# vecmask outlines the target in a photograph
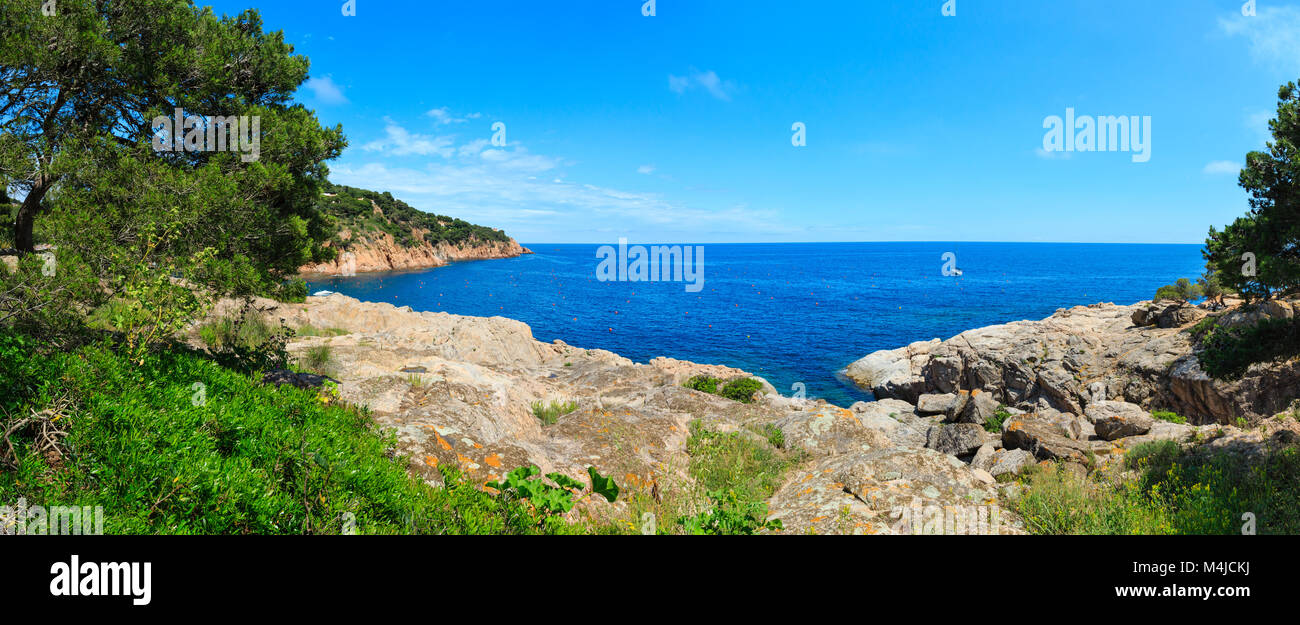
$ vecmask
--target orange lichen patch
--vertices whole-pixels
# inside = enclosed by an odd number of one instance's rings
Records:
[[[831,484],[831,487],[837,489],[842,489],[844,488],[844,484],[840,482],[836,482]]]
[[[800,496],[805,496],[810,494],[814,492],[816,490],[812,487],[809,487],[804,490],[799,492]]]
[[[451,444],[446,441],[441,435],[435,434],[438,445],[443,448],[442,449],[450,451],[452,448]]]
[[[633,486],[639,487],[641,485],[641,481],[640,477],[635,474],[631,473],[627,473],[625,476],[625,482]]]
[[[982,392],[980,389],[975,389],[970,392],[970,394],[972,398],[976,396]]]
[[[429,466],[434,467],[438,467],[438,459],[435,457],[430,455],[426,455],[425,459],[425,463]]]
[[[811,519],[810,520],[811,523],[817,523],[826,519],[830,517],[826,516],[819,516]]]
[[[501,468],[502,464],[501,458],[498,453],[494,453],[489,455],[484,459],[485,463],[492,467],[497,468]]]
[[[822,470],[823,475],[824,474],[829,473],[833,471],[833,469],[829,468]]]
[[[462,454],[457,453],[457,459],[460,464],[467,465],[473,462],[467,457]]]
[[[1013,420],[1007,427],[1008,431],[1020,431],[1023,427],[1023,423],[1019,420]]]
[[[479,443],[475,443],[474,442],[473,447],[477,449],[481,449],[483,446],[483,445]]]

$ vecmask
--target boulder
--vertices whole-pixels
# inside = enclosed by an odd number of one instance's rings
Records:
[[[966,456],[974,453],[986,443],[986,434],[980,425],[966,423],[959,423],[931,428],[928,434],[926,447],[953,456]]]
[[[988,472],[995,477],[1006,474],[1018,474],[1023,468],[1036,462],[1035,455],[1025,450],[1016,449],[1012,450],[1005,450],[997,453]]]
[[[843,373],[861,387],[871,390],[877,398],[896,398],[914,403],[925,388],[925,379],[920,373],[931,349],[940,344],[939,338],[926,342],[917,342],[902,348],[878,351],[868,355],[849,365]]]
[[[916,408],[916,413],[923,415],[950,414],[957,400],[958,395],[954,393],[948,393],[944,394],[924,394],[918,397]]]
[[[992,443],[986,443],[977,450],[971,462],[971,467],[975,469],[990,470],[996,460],[997,450]]]
[[[1193,306],[1182,304],[1176,304],[1167,307],[1159,313],[1157,321],[1157,326],[1164,329],[1173,328],[1179,328],[1195,322],[1206,316],[1206,311]]]
[[[856,412],[824,404],[815,410],[793,412],[775,422],[775,426],[783,433],[786,446],[800,449],[814,456],[831,455],[891,447],[895,445],[886,436],[876,429],[868,428]]]
[[[1070,438],[1059,423],[1050,418],[1039,418],[1036,414],[1007,420],[1004,426],[1002,442],[1006,450],[1023,449],[1041,460],[1061,460],[1077,462],[1085,462],[1090,450],[1087,444]]]
[[[962,423],[970,423],[982,426],[989,420],[993,418],[1000,406],[999,402],[989,393],[975,393],[965,405],[957,420]]]

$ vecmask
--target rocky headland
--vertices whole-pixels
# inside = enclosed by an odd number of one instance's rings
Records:
[[[441,267],[459,261],[511,258],[533,253],[512,239],[504,242],[470,240],[459,245],[444,241],[434,244],[424,241],[417,245],[408,247],[398,244],[388,233],[355,243],[342,252],[333,261],[300,267],[300,272],[306,274],[349,275],[358,273]],[[339,234],[345,241],[353,234],[345,230]]]
[[[878,397],[843,408],[822,401],[782,397],[768,384],[747,404],[683,387],[696,374],[727,379],[749,375],[737,369],[659,358],[641,364],[606,351],[535,341],[527,324],[501,317],[477,318],[364,302],[338,295],[309,298],[305,304],[260,304],[291,326],[339,329],[328,336],[297,337],[288,348],[297,357],[327,345],[331,359],[323,372],[338,381],[341,400],[366,407],[380,426],[395,432],[413,473],[433,484],[441,482],[438,466],[454,465],[484,484],[523,464],[580,476],[588,465],[616,478],[627,494],[659,499],[696,491],[687,446],[692,426],[772,440],[765,432],[779,432],[779,445],[799,459],[767,502],[771,518],[782,519],[785,533],[915,534],[917,527],[909,509],[994,509],[1000,516],[993,532],[1022,533],[1022,524],[1008,508],[1020,487],[1011,477],[1039,462],[1083,473],[1101,470],[1139,443],[1157,440],[1251,452],[1300,439],[1295,419],[1261,419],[1283,410],[1298,393],[1292,365],[1255,372],[1232,385],[1213,381],[1199,371],[1187,329],[1205,313],[1168,311],[1169,305],[1098,305],[1059,311],[1048,319],[971,330],[946,341],[935,340],[869,355],[848,367],[847,374]],[[589,505],[587,512],[613,519],[629,519],[628,496]],[[533,413],[536,402],[572,402],[576,408],[547,425]],[[1152,418],[1155,409],[1179,409],[1194,421],[1183,424]]]

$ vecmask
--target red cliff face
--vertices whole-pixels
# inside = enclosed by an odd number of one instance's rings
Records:
[[[512,239],[506,242],[483,242],[472,239],[464,244],[455,245],[444,242],[435,246],[428,243],[413,247],[404,247],[396,243],[391,236],[384,234],[380,239],[355,243],[332,262],[302,266],[300,273],[348,274],[368,272],[437,267],[456,261],[507,258],[532,253]]]

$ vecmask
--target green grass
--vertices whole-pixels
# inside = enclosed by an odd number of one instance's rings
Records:
[[[240,348],[251,349],[266,344],[276,333],[278,328],[270,323],[265,317],[258,315],[250,315],[241,322],[237,317],[225,316],[207,321],[198,327],[198,335],[202,342],[211,349],[218,350]]]
[[[351,334],[348,330],[340,328],[318,328],[309,324],[305,324],[295,329],[295,335],[299,337],[333,337]]]
[[[351,518],[359,533],[459,533],[504,534],[589,532],[591,528],[535,515],[526,506],[485,493],[451,469],[443,473],[448,488],[433,488],[407,473],[407,459],[393,456],[394,436],[377,431],[368,415],[346,406],[327,405],[314,393],[290,387],[266,386],[197,354],[175,349],[155,352],[138,364],[129,362],[109,345],[91,345],[66,353],[34,354],[35,340],[0,333],[0,429],[32,411],[56,408],[50,419],[68,434],[61,441],[61,459],[34,450],[32,427],[14,433],[15,456],[0,455],[0,502],[26,499],[29,505],[103,506],[106,534],[339,534]]]
[[[687,452],[690,457],[689,473],[711,501],[710,510],[683,521],[683,525],[695,531],[707,528],[724,533],[749,533],[763,526],[767,512],[765,501],[779,488],[787,471],[800,461],[800,454],[783,451],[773,444],[771,432],[764,437],[742,431],[722,433],[709,430],[697,420],[691,423],[687,444]]]
[[[531,404],[531,408],[534,415],[546,425],[552,425],[556,423],[560,417],[568,414],[574,411],[578,408],[578,403],[571,401],[565,401],[553,400],[549,402],[536,401]]]
[[[1022,478],[1026,491],[1014,504],[1030,532],[1044,534],[1240,534],[1246,512],[1256,515],[1258,534],[1294,534],[1300,532],[1300,447],[1268,452],[1261,461],[1249,461],[1240,456],[1223,453],[1193,454],[1168,441],[1138,446],[1125,457],[1126,467],[1138,473],[1135,477],[1105,477],[1100,480],[1081,479],[1063,470],[1041,470]]]
[[[307,371],[324,375],[327,375],[333,360],[332,351],[329,345],[315,345],[306,349],[299,361],[299,366]]]
[[[1168,411],[1152,411],[1151,416],[1156,419],[1177,424],[1187,424],[1188,422],[1187,418],[1174,412]]]

